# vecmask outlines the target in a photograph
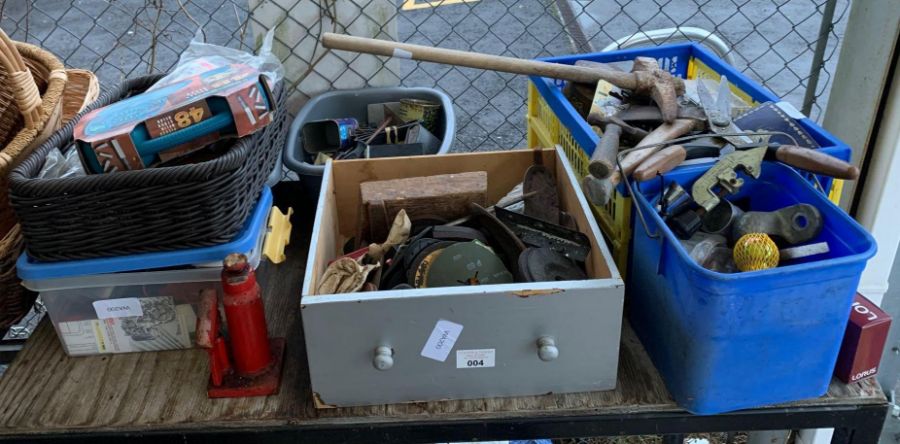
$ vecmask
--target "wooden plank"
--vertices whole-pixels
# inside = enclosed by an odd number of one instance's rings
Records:
[[[70,358],[65,355],[50,323],[42,323],[0,381],[0,435],[61,433],[86,430],[127,432],[158,429],[181,430],[216,427],[224,428],[273,426],[290,424],[329,425],[346,423],[363,424],[441,419],[448,420],[536,417],[552,415],[587,415],[647,412],[680,411],[671,399],[658,373],[627,322],[623,330],[618,383],[615,391],[434,402],[318,410],[314,408],[310,392],[299,306],[300,289],[311,226],[307,211],[296,211],[293,222],[295,229],[287,261],[279,265],[263,264],[259,274],[265,297],[267,316],[271,334],[289,338],[283,379],[279,395],[262,398],[224,399],[211,400],[206,397],[207,365],[205,352],[194,350]],[[875,381],[871,380],[850,385],[834,382],[825,397],[789,404],[805,406],[884,403],[885,399]],[[299,189],[286,194],[303,194]]]

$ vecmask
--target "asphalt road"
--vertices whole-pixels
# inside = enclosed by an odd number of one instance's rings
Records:
[[[0,25],[20,40],[28,28],[28,41],[38,43],[56,53],[68,66],[92,68],[106,85],[129,77],[170,68],[193,35],[197,23],[203,24],[209,42],[237,46],[247,8],[247,0],[179,0],[156,0],[1,0],[3,15]],[[614,40],[637,31],[676,26],[697,26],[712,30],[733,45],[737,67],[800,108],[812,57],[813,42],[818,34],[822,0],[569,0],[578,24],[594,50],[599,50]],[[565,28],[556,0],[471,0],[409,10],[399,8],[411,0],[396,0],[399,10],[394,18],[399,39],[409,42],[527,58],[569,54],[580,52],[572,37],[573,28]],[[524,146],[527,79],[521,76],[401,60],[397,74],[402,85],[438,87],[453,97],[458,130],[455,150],[507,149]],[[316,10],[310,0],[268,0],[272,5],[289,6],[300,1],[311,3],[302,10]],[[820,81],[821,103],[827,101],[828,75]],[[319,29],[295,27],[291,32],[315,35]],[[341,21],[360,19],[342,13],[353,8],[344,7],[337,12]],[[848,0],[838,0],[837,12],[845,11]],[[244,32],[244,42],[253,42],[252,29]],[[826,70],[833,72],[836,55],[826,65]],[[831,39],[826,56],[834,50],[837,39]],[[156,19],[156,4],[162,4],[161,14]],[[835,33],[842,35],[844,26],[840,22]]]

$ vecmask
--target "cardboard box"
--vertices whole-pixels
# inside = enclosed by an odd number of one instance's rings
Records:
[[[835,376],[846,383],[856,382],[876,375],[890,328],[891,317],[877,306],[862,295],[857,293],[852,306],[851,315],[839,354],[835,370]]]
[[[543,163],[555,176],[561,207],[573,217],[579,230],[590,239],[591,251],[586,262],[589,280],[486,285],[318,295],[314,293],[329,261],[339,255],[346,240],[356,234],[360,208],[360,182],[479,171],[488,172],[487,205],[493,204],[520,182],[534,158],[533,150],[491,152],[327,162],[324,173],[301,299],[301,308],[312,389],[318,407],[330,407],[439,400],[607,390],[615,388],[625,287],[566,157],[559,148],[541,151]],[[442,354],[426,348],[427,343],[446,344],[446,337],[456,337]]]

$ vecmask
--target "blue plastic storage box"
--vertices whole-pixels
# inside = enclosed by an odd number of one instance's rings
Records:
[[[827,391],[859,279],[867,261],[877,250],[871,235],[791,168],[779,163],[764,162],[759,180],[746,176],[742,189],[728,200],[747,202],[750,210],[769,211],[798,203],[816,205],[824,219],[823,231],[812,242],[828,241],[830,253],[769,270],[729,274],[708,271],[692,261],[678,239],[650,206],[659,199],[660,181],[645,182],[635,200],[655,237],[650,236],[638,219],[635,223],[629,278],[627,285],[631,323],[678,404],[694,414],[711,414],[819,396]],[[709,168],[706,164],[677,169],[664,176],[666,184],[674,179],[686,189]]]

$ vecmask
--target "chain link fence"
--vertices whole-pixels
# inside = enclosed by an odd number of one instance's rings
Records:
[[[534,58],[602,50],[617,40],[635,34],[657,44],[684,36],[684,31],[670,31],[654,38],[645,32],[660,28],[697,27],[712,32],[728,46],[728,54],[737,68],[816,118],[820,118],[827,98],[849,0],[322,0],[0,0],[0,25],[12,38],[38,44],[55,53],[67,66],[92,69],[106,86],[124,78],[169,70],[200,27],[207,42],[246,49],[256,48],[267,30],[274,29],[275,51],[285,64],[287,84],[292,88],[291,110],[295,112],[306,99],[325,90],[387,85],[438,87],[453,98],[458,129],[455,151],[515,148],[525,146],[526,77],[502,73],[325,50],[317,41],[322,32],[336,32],[525,58]]]

